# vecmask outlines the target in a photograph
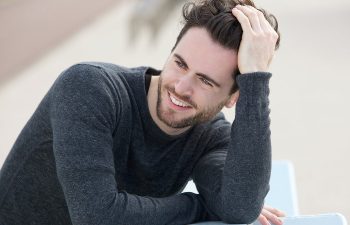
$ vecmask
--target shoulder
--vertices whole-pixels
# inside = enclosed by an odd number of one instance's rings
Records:
[[[122,82],[118,81],[118,66],[115,65],[114,71],[116,71],[113,75],[103,63],[87,63],[83,62],[71,66],[62,72],[56,80],[50,90],[51,98],[52,102],[60,102],[71,105],[76,102],[85,103],[88,105],[94,104],[95,105],[108,105],[114,107],[120,99],[120,86],[122,86]],[[120,69],[121,72],[123,69]]]
[[[207,131],[210,136],[221,136],[222,138],[226,137],[230,135],[231,125],[231,123],[227,120],[222,112],[220,112],[210,121],[207,123],[206,128]]]
[[[223,113],[221,112],[220,112],[211,120],[205,123],[196,126],[194,131],[200,138],[201,145],[206,147],[204,148],[206,148],[205,152],[210,151],[215,148],[226,148],[230,140],[231,126],[231,122],[227,121]]]
[[[70,119],[76,121],[86,121],[90,124],[100,122],[103,124],[108,124],[109,127],[113,127],[116,123],[116,116],[119,115],[121,108],[121,101],[120,88],[116,88],[118,83],[117,79],[106,72],[104,68],[100,67],[96,64],[83,63],[79,63],[71,66],[62,72],[56,80],[49,92],[50,110],[50,114],[53,120],[61,121]]]
[[[212,129],[216,130],[217,129],[230,129],[231,125],[229,121],[227,120],[226,119],[223,112],[219,112],[209,123],[209,125]]]
[[[60,74],[57,80],[66,80],[75,81],[73,80],[83,81],[83,83],[100,81],[107,80],[112,78],[114,79],[123,74],[130,72],[131,69],[117,65],[109,63],[95,62],[82,62],[73,65],[69,67]]]
[[[138,75],[142,74],[148,67],[143,67],[129,68],[110,63],[94,62],[83,62],[72,65],[61,73],[54,83],[54,87],[60,89],[85,90],[89,89],[111,91],[118,91],[124,88],[128,78],[131,74]]]
[[[80,62],[82,63],[75,64],[63,71],[56,80],[50,91],[51,100],[57,102],[65,102],[65,104],[73,104],[73,102],[81,102],[91,106],[92,103],[97,108],[103,106],[115,108],[121,104],[127,102],[130,94],[130,78],[128,77],[137,77],[137,83],[142,83],[142,74],[146,71],[148,67],[143,67],[129,68],[109,63],[95,62]]]

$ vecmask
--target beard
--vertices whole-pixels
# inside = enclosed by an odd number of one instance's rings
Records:
[[[158,91],[157,104],[156,109],[158,118],[164,123],[168,126],[172,128],[178,128],[176,129],[184,128],[208,121],[212,119],[217,113],[221,111],[223,107],[226,103],[226,99],[215,106],[209,106],[201,110],[198,107],[191,99],[189,96],[180,96],[176,93],[176,97],[182,100],[184,100],[191,105],[191,107],[197,111],[196,114],[177,120],[175,118],[175,114],[179,114],[182,112],[178,112],[172,109],[167,109],[169,110],[162,109],[162,78],[160,75],[158,86]],[[175,95],[175,91],[174,87],[171,87],[166,84],[163,88],[167,96],[169,92]]]

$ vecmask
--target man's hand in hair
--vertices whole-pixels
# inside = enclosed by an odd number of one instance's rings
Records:
[[[238,5],[232,9],[232,13],[237,19],[240,23],[243,31],[242,39],[240,45],[238,53],[238,67],[241,73],[260,72],[267,72],[270,64],[272,60],[275,50],[276,43],[278,39],[278,34],[272,27],[266,19],[263,13],[257,9],[251,6],[246,6]]]

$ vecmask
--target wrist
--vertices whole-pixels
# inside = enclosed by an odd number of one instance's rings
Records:
[[[239,67],[239,70],[241,74],[253,73],[260,72],[269,72],[267,67],[262,65],[258,66],[260,65],[253,65],[251,66]]]

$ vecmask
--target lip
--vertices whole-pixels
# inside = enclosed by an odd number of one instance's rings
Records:
[[[168,91],[167,92],[168,105],[173,109],[177,111],[186,111],[192,109],[192,107],[182,107],[175,104],[171,101],[170,96],[171,93]]]

